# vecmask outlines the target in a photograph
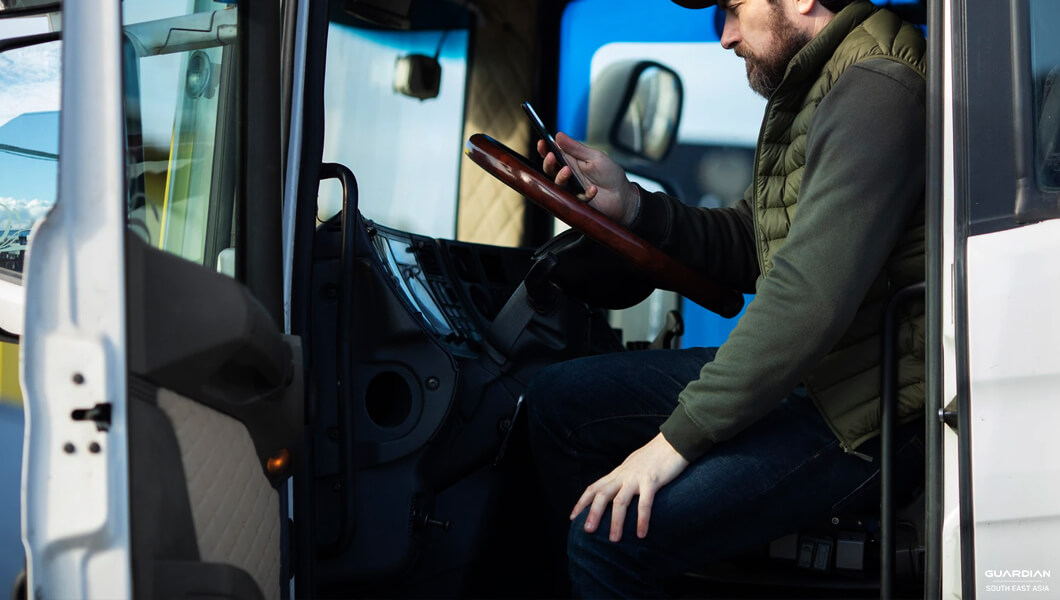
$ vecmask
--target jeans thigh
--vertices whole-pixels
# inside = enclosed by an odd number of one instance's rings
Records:
[[[702,367],[713,359],[716,349],[692,348],[693,349],[626,352],[582,358],[553,365],[539,372],[532,381],[525,396],[531,450],[547,494],[567,512],[586,486],[615,467],[631,453],[658,433],[658,428],[670,415],[678,403],[678,395],[689,382],[697,378]]]
[[[828,518],[833,505],[874,474],[875,464],[845,453],[815,407],[801,389],[794,392],[771,413],[733,439],[715,446],[708,454],[691,465],[679,477],[658,492],[652,508],[648,536],[642,540],[635,536],[636,510],[630,510],[625,523],[622,544],[629,544],[642,557],[659,557],[653,568],[673,575],[765,543],[781,535]],[[610,514],[594,535],[593,544],[606,544]],[[586,534],[577,530],[583,523],[584,513],[571,529],[571,541]]]

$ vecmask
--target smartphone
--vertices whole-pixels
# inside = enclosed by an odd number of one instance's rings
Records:
[[[569,167],[574,177],[569,183],[577,194],[584,194],[590,185],[588,181],[578,168],[575,160],[569,160],[567,156],[558,145],[551,133],[547,130],[540,118],[529,102],[523,102],[521,106],[538,136],[545,141],[560,165]]]

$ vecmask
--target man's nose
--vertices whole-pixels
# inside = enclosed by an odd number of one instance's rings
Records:
[[[732,49],[735,45],[741,41],[738,27],[735,20],[726,15],[720,41],[722,46],[726,49]]]

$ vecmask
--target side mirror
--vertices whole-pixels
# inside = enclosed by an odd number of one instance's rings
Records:
[[[677,136],[683,101],[683,90],[680,78],[673,70],[658,63],[642,62],[635,65],[629,77],[624,96],[610,131],[610,144],[631,154],[653,161],[659,161],[667,155]]]

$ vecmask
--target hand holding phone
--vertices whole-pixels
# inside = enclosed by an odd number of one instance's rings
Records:
[[[565,152],[561,149],[551,133],[546,128],[538,115],[529,102],[523,102],[521,106],[538,136],[544,141],[555,157],[561,168],[566,165],[571,171],[575,178],[569,183],[577,194],[584,194],[591,184],[577,166],[576,161],[569,158]]]

